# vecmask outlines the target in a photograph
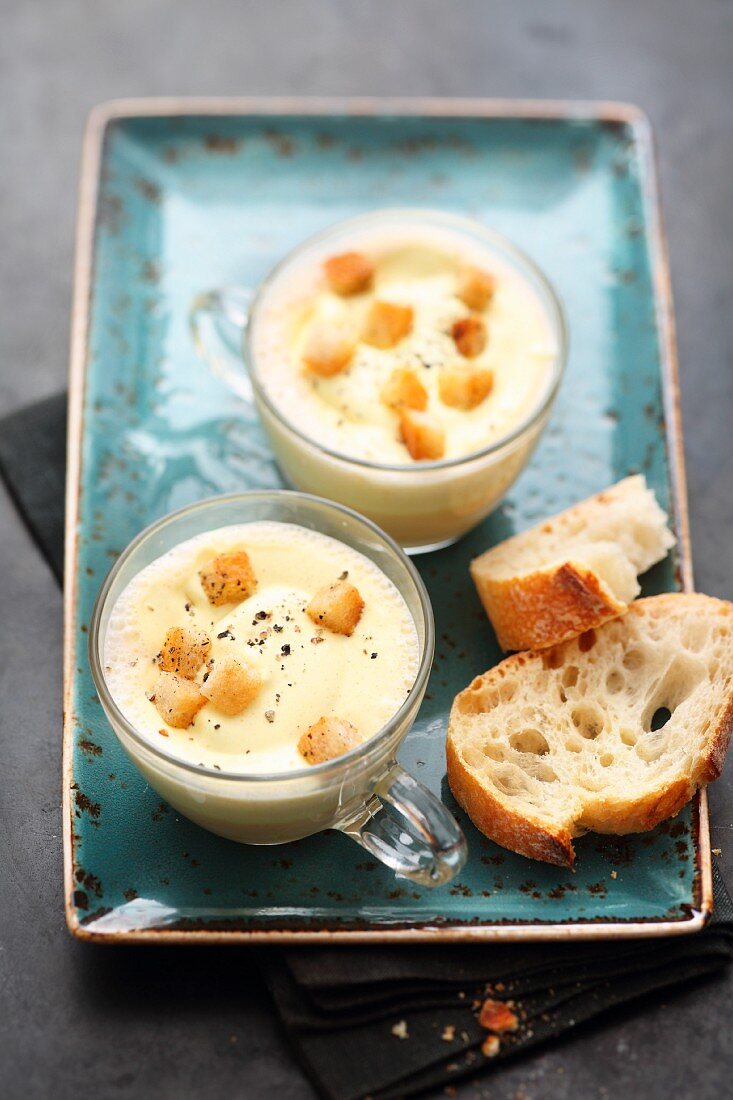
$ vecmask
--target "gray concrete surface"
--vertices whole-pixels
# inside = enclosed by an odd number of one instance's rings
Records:
[[[628,99],[645,106],[657,127],[677,309],[694,551],[699,588],[730,597],[733,530],[733,384],[732,351],[733,5],[726,0],[519,0],[447,3],[443,0],[208,0],[55,0],[0,0],[0,413],[64,385],[78,159],[84,115],[97,100],[126,95],[244,93],[498,95]],[[244,952],[87,949],[69,939],[63,925],[59,833],[61,596],[4,496],[0,495],[0,745],[0,1093],[7,1097],[183,1098],[218,1096],[304,1100],[314,1095],[293,1061]],[[733,975],[625,1012],[458,1090],[460,1100],[554,1100],[629,1097],[717,1098],[731,1095],[733,1044],[730,1016]],[[714,838],[729,882],[733,882],[733,773],[730,767],[711,793]]]

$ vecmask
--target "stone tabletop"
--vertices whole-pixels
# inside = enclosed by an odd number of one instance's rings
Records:
[[[733,596],[733,201],[733,4],[720,0],[638,0],[634,3],[599,0],[475,0],[269,0],[124,0],[0,1],[0,318],[0,414],[62,388],[65,383],[77,175],[82,127],[93,103],[118,96],[236,94],[505,96],[631,100],[648,110],[657,133],[676,302],[695,570],[698,588],[716,596]],[[191,1098],[214,1096],[308,1100],[315,1095],[290,1054],[246,949],[91,948],[70,939],[63,920],[60,836],[61,596],[0,488],[0,742],[3,752],[0,804],[0,1089],[4,1097]],[[732,975],[634,1006],[456,1090],[460,1100],[551,1100],[640,1097],[706,1100],[729,1095],[733,1056]],[[729,884],[733,881],[733,767],[711,790],[713,841]]]

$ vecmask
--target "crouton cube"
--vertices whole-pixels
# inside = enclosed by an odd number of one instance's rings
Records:
[[[479,405],[489,394],[493,387],[493,372],[487,368],[458,364],[443,368],[438,379],[438,386],[440,398],[445,405],[467,411]]]
[[[496,284],[495,277],[489,273],[474,267],[468,267],[463,270],[459,276],[458,285],[456,292],[458,298],[471,310],[479,312],[483,311],[493,296]]]
[[[371,286],[374,274],[374,266],[370,260],[362,254],[357,252],[349,252],[328,258],[323,265],[330,290],[343,297],[347,297],[367,291]]]
[[[167,671],[161,671],[150,697],[162,719],[171,727],[185,729],[192,723],[196,715],[206,701],[197,684],[183,677]]]
[[[201,569],[199,575],[203,589],[210,603],[215,606],[241,602],[253,594],[257,586],[257,581],[248,554],[244,551],[237,551],[219,555]]]
[[[413,323],[414,312],[412,307],[381,301],[375,301],[372,306],[368,315],[362,338],[367,344],[382,349],[388,349],[393,347],[406,336],[410,333]]]
[[[424,410],[428,402],[428,396],[427,392],[414,371],[408,368],[396,368],[391,374],[381,391],[381,399],[384,404],[393,409],[404,407],[420,410]]]
[[[159,668],[163,671],[174,673],[192,681],[208,656],[211,646],[210,637],[203,631],[177,627],[168,630],[162,647],[156,658]]]
[[[399,425],[402,440],[405,444],[412,458],[418,460],[436,460],[443,457],[445,449],[445,431],[431,414],[424,412],[403,408],[400,413],[400,421]]]
[[[228,716],[236,716],[246,709],[261,688],[263,681],[258,671],[248,664],[243,664],[233,658],[224,658],[214,662],[201,688],[201,692],[216,710]]]
[[[358,731],[351,723],[343,719],[322,717],[303,733],[298,742],[298,750],[308,763],[313,765],[325,762],[340,756],[359,745],[361,741]]]
[[[309,371],[322,377],[330,377],[342,371],[351,361],[356,345],[353,334],[344,326],[334,322],[316,321],[311,327],[306,339],[302,353],[303,362]]]
[[[468,317],[456,321],[452,326],[451,333],[455,344],[460,354],[467,358],[474,358],[481,354],[487,343],[487,330],[486,325],[482,318],[472,314]]]
[[[322,587],[313,597],[305,610],[316,625],[325,627],[332,632],[350,636],[358,623],[365,605],[357,588],[346,580]]]

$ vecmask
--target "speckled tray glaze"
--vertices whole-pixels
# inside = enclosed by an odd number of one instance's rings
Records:
[[[681,552],[645,577],[646,594],[690,583],[670,300],[647,122],[633,107],[606,105],[473,102],[304,104],[230,101],[138,101],[99,108],[90,121],[83,165],[72,355],[66,601],[65,849],[68,920],[76,935],[107,940],[368,937],[421,939],[552,938],[675,933],[699,929],[710,911],[710,859],[705,795],[653,833],[619,840],[589,836],[579,841],[576,873],[524,860],[493,845],[457,810],[445,783],[442,739],[453,694],[500,657],[467,575],[468,562],[479,550],[634,471],[642,470],[676,521]],[[456,882],[430,892],[396,879],[343,836],[332,832],[278,848],[251,848],[220,839],[183,820],[144,783],[116,741],[96,698],[87,662],[87,626],[97,589],[116,555],[143,526],[172,509],[217,492],[282,484],[255,414],[209,376],[195,354],[186,325],[192,294],[214,284],[256,284],[280,256],[305,237],[339,219],[379,206],[433,205],[472,216],[515,239],[546,271],[566,305],[571,337],[569,369],[549,428],[529,468],[504,505],[462,543],[418,560],[434,604],[439,647],[426,701],[401,754],[402,762],[454,808],[469,838],[470,858]]]

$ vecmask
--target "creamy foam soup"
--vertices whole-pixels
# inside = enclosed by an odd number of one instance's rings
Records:
[[[296,746],[301,735],[322,717],[336,717],[352,724],[364,742],[376,733],[399,709],[412,688],[418,668],[419,648],[414,622],[399,592],[378,567],[363,555],[335,539],[295,525],[267,521],[221,528],[185,541],[144,568],[120,595],[111,613],[104,645],[105,676],[114,701],[133,726],[152,742],[171,750],[185,761],[231,772],[284,772],[308,766]],[[264,684],[243,712],[229,717],[206,704],[187,729],[175,728],[163,721],[150,697],[159,675],[156,659],[168,630],[175,627],[204,631],[211,640],[210,658],[215,661],[230,657],[256,668]],[[202,586],[199,571],[216,556],[241,549],[247,552],[257,581],[256,592],[238,604],[211,605]],[[314,593],[344,576],[358,589],[365,607],[350,637],[316,626],[304,610]],[[203,665],[195,679],[201,684],[207,668]]]
[[[271,401],[287,421],[323,445],[356,458],[384,463],[409,465],[414,463],[400,432],[398,414],[382,400],[384,386],[396,368],[409,367],[427,393],[427,412],[445,437],[441,458],[454,459],[481,449],[509,434],[527,419],[546,397],[558,351],[553,329],[541,300],[524,276],[488,248],[441,227],[414,227],[357,229],[339,246],[324,243],[322,256],[314,250],[284,267],[264,293],[251,337],[256,371]],[[460,276],[469,264],[495,276],[494,296],[481,313],[488,337],[482,353],[466,361],[457,350],[451,326],[473,313],[457,294]],[[303,367],[303,354],[313,327],[326,325],[353,334],[357,345],[348,366],[331,377],[319,377]],[[322,265],[329,256],[346,249],[362,252],[374,265],[373,282],[366,292],[342,297],[330,289]],[[359,339],[371,307],[376,300],[412,308],[412,330],[392,348],[375,347]],[[472,409],[452,407],[441,398],[440,372],[458,366],[492,371],[491,392]]]

